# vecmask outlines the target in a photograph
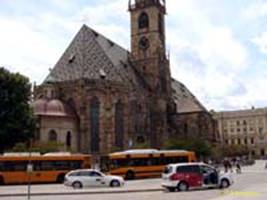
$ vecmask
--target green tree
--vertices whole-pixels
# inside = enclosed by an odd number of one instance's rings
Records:
[[[164,144],[164,148],[167,149],[171,150],[178,149],[194,151],[197,155],[199,157],[203,157],[210,156],[212,152],[212,148],[210,143],[208,141],[201,138],[192,138],[188,139],[180,138],[171,138]]]
[[[34,120],[33,113],[29,105],[30,98],[31,92],[31,86],[29,82],[29,79],[17,73],[12,73],[7,70],[3,68],[0,68],[0,152],[2,152],[13,147],[16,143],[28,141],[31,136],[32,138],[35,128],[35,124]]]

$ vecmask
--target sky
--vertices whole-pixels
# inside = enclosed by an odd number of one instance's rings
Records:
[[[166,0],[167,6],[166,26],[167,48],[170,54],[172,76],[185,84],[207,109],[216,111],[229,110],[249,109],[253,107],[267,107],[267,0]],[[130,51],[130,18],[127,10],[128,0],[15,0],[0,0],[0,64],[13,72],[18,72],[29,77],[31,81],[40,85],[54,66],[82,25],[86,24]]]

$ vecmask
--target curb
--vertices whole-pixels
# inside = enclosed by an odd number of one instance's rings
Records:
[[[32,193],[31,196],[59,196],[76,195],[88,195],[109,194],[117,194],[122,193],[120,194],[127,193],[138,193],[151,192],[155,192],[164,191],[164,189],[145,189],[141,190],[133,190],[109,191],[96,191],[88,192],[90,191],[78,192],[63,192],[45,193]],[[18,193],[16,194],[0,194],[0,197],[24,197],[28,195],[25,193]]]

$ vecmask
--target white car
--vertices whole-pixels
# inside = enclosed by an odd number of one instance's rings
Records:
[[[94,169],[84,169],[80,170],[75,170],[70,172],[65,175],[64,185],[67,186],[71,186],[76,189],[78,188],[89,187],[98,187],[102,186],[119,187],[124,185],[124,180],[122,177],[116,176],[106,175],[99,171]]]
[[[177,190],[180,191],[186,191],[190,189],[211,188],[226,188],[233,184],[233,179],[231,173],[219,174],[215,168],[209,165],[202,163],[180,163],[178,164],[171,164],[167,165],[162,175],[163,183],[162,181],[162,186],[168,190],[173,191]]]

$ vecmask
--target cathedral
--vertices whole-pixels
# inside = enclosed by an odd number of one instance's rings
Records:
[[[141,145],[156,148],[162,148],[166,140],[173,137],[194,136],[198,134],[213,141],[216,136],[216,125],[210,114],[205,108],[183,84],[171,77],[170,68],[170,62],[166,52],[165,27],[166,4],[164,0],[135,0],[129,2],[129,10],[131,18],[131,52],[128,51],[86,25],[82,27],[42,84],[34,87],[34,99],[33,108],[38,120],[38,129],[36,135],[36,140],[44,142],[56,142],[63,145],[62,150],[70,150],[76,152],[89,153],[99,155],[119,150],[133,148]]]

